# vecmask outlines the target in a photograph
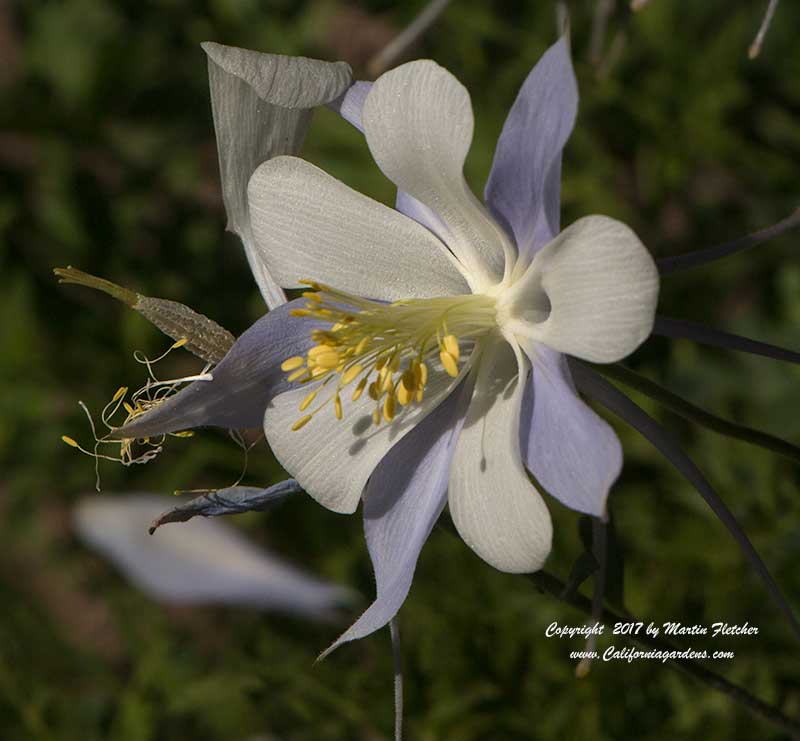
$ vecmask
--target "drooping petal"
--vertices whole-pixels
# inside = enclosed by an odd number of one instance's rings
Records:
[[[311,385],[284,393],[272,400],[264,415],[264,428],[267,441],[276,457],[286,471],[297,480],[304,490],[323,506],[340,513],[351,513],[355,511],[367,480],[388,451],[440,404],[449,394],[458,382],[438,367],[431,370],[423,402],[405,407],[389,424],[382,419],[377,427],[371,422],[376,403],[365,393],[355,402],[351,399],[352,385],[341,391],[342,419],[337,420],[331,403],[320,409],[308,423],[294,431],[290,428],[303,415],[314,411],[336,391],[335,386],[321,390],[313,406],[305,412],[299,411],[300,402],[315,388]]]
[[[315,578],[258,547],[226,523],[199,518],[176,527],[164,528],[152,536],[148,534],[148,526],[164,509],[174,504],[174,498],[142,494],[115,495],[106,493],[103,497],[91,496],[80,501],[74,513],[75,528],[85,542],[108,558],[140,589],[159,602],[174,604],[225,604],[303,614],[312,618],[330,618],[332,610],[352,600],[349,591]]]
[[[473,398],[454,453],[449,482],[449,508],[454,522],[462,538],[480,557],[499,570],[512,573],[527,573],[540,569],[550,551],[552,534],[550,515],[540,495],[530,481],[521,461],[519,433],[520,412],[528,366],[520,350],[504,342],[499,342],[486,350],[477,361],[478,367]]]
[[[594,362],[614,362],[630,354],[649,336],[653,326],[659,286],[658,272],[651,255],[632,230],[622,223],[604,216],[589,216],[576,221],[537,254],[527,271],[503,296],[500,310],[507,330],[548,346],[552,349]]]
[[[309,163],[294,157],[279,157],[261,165],[250,180],[249,193],[253,231],[259,258],[282,287],[299,287],[302,279],[313,279],[360,296],[384,300],[464,294],[470,292],[456,261],[433,235],[409,218],[353,190]]]
[[[311,330],[321,325],[306,318],[290,316],[291,310],[305,306],[305,299],[299,299],[275,308],[257,321],[241,335],[224,359],[212,371],[213,381],[196,381],[132,423],[114,432],[116,437],[146,437],[202,426],[217,426],[232,429],[261,428],[264,412],[270,399],[291,387],[279,365],[288,357],[304,354],[313,344],[310,338]]]
[[[335,111],[356,128],[363,133],[362,111],[365,99],[371,88],[372,83],[367,81],[356,81],[342,94],[334,100],[328,103],[328,107]]]
[[[276,155],[298,153],[305,137],[314,107],[325,104],[341,95],[353,79],[349,68],[344,62],[332,63],[303,58],[266,54],[209,42],[202,45],[208,57],[210,92],[218,150],[223,196],[228,219],[228,229],[241,237],[254,276],[269,307],[273,308],[285,301],[285,296],[263,264],[255,260],[248,213],[247,186],[250,177],[260,163]]]
[[[509,113],[498,141],[491,171],[485,189],[485,200],[492,214],[509,228],[515,239],[523,267],[527,266],[535,253],[557,235],[560,229],[560,184],[562,151],[573,129],[578,105],[578,89],[572,65],[568,39],[566,35],[548,49],[527,77]]]
[[[506,266],[516,255],[507,237],[470,190],[463,176],[463,164],[472,139],[473,119],[469,94],[454,76],[429,59],[405,64],[382,75],[373,85],[364,104],[363,123],[368,145],[379,167],[398,187],[432,210],[447,227],[446,244],[470,273],[472,289],[477,290],[497,282],[503,277]]]
[[[463,422],[468,396],[463,385],[388,452],[371,476],[364,497],[364,527],[376,581],[376,600],[361,616],[322,656],[332,651],[343,643],[361,638],[385,626],[396,614],[405,600],[411,585],[419,554],[446,503],[449,472],[456,441]]]
[[[564,356],[536,343],[525,342],[522,346],[532,363],[532,372],[525,391],[520,430],[522,454],[526,466],[546,491],[570,508],[596,516],[605,514],[607,495],[620,473],[623,460],[622,447],[613,429],[579,398],[574,388]]]

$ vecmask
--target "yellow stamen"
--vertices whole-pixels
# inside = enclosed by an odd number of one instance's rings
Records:
[[[388,394],[386,398],[383,405],[383,416],[386,422],[391,422],[395,415],[395,396],[392,394]]]
[[[357,385],[352,395],[352,401],[356,401],[360,398],[367,383],[369,377],[364,377]]]
[[[401,380],[397,388],[397,400],[401,406],[405,406],[409,404],[412,400],[414,396],[413,391],[408,389],[405,384],[405,380]]]
[[[338,421],[343,418],[342,404],[340,396],[337,391],[337,393],[334,398],[334,403],[335,415]]]
[[[296,431],[303,427],[311,420],[313,415],[309,414],[299,419],[292,425],[291,430]]]
[[[459,361],[460,355],[459,344],[457,339],[453,334],[449,334],[444,337],[443,342],[444,349],[451,355],[452,355],[455,361]]]
[[[363,369],[361,365],[355,365],[347,370],[342,374],[341,383],[343,387],[348,385],[361,373]]]
[[[305,411],[311,404],[314,400],[318,393],[318,389],[310,393],[304,398],[299,407],[300,411]]]
[[[288,375],[287,379],[289,382],[293,382],[299,379],[307,374],[308,371],[305,367],[300,369],[296,370]]]
[[[74,448],[79,448],[80,446],[74,439],[65,435],[61,435],[61,440],[68,445]]]
[[[381,420],[381,415],[380,410],[381,409],[377,408],[373,411],[372,416],[372,420],[374,425],[377,426],[379,425]]]
[[[297,369],[306,364],[303,357],[299,356],[293,356],[283,361],[281,365],[281,370],[285,372],[289,372]]]
[[[423,400],[432,367],[441,375],[458,376],[462,349],[471,348],[478,339],[497,327],[496,299],[490,296],[471,294],[428,299],[403,299],[387,304],[357,297],[315,282],[303,280],[302,284],[314,289],[304,292],[305,307],[291,311],[294,316],[314,318],[326,327],[309,330],[313,344],[304,357],[287,358],[282,366],[290,381],[313,384],[314,390],[301,402],[300,411],[305,412],[318,397],[319,390],[328,387],[327,399],[313,411],[312,416],[330,401],[338,419],[343,418],[341,390],[353,383],[357,384],[351,395],[353,401],[360,400],[365,390],[376,405],[373,415],[374,424],[393,419],[405,407]],[[430,367],[431,357],[436,359],[435,365]]]
[[[446,350],[442,350],[440,353],[440,359],[445,370],[450,376],[454,378],[458,376],[458,369],[456,359],[453,355]]]

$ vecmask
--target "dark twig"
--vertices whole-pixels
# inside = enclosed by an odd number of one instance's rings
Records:
[[[731,422],[706,411],[649,379],[619,364],[592,366],[594,370],[611,379],[622,383],[656,401],[671,411],[690,421],[720,434],[746,442],[782,455],[800,463],[800,447],[780,438],[758,430]]]
[[[770,0],[760,27],[754,40],[748,50],[748,55],[751,60],[756,58],[760,53],[764,39],[768,31],[778,5],[779,0]]]
[[[785,616],[796,637],[800,638],[800,625],[791,607],[765,564],[733,514],[691,459],[683,451],[673,438],[660,424],[617,388],[585,364],[572,360],[570,366],[573,378],[579,390],[619,417],[647,439],[696,490],[737,542],[742,552],[760,577],[773,601]]]
[[[657,316],[654,325],[653,334],[678,339],[686,339],[699,343],[719,347],[724,349],[745,352],[787,362],[800,364],[800,353],[784,348],[708,327],[689,321],[661,316]]]
[[[376,78],[396,63],[406,52],[435,22],[448,5],[451,0],[432,0],[414,20],[397,36],[379,52],[375,55],[368,65],[368,72],[372,78]]]
[[[745,236],[723,244],[708,248],[691,252],[681,255],[667,257],[656,260],[661,275],[664,276],[675,272],[692,268],[717,260],[758,245],[764,242],[779,236],[794,228],[800,227],[800,208],[796,208],[790,215],[775,224]]]
[[[595,67],[599,67],[602,61],[606,35],[609,19],[615,8],[616,4],[616,0],[595,0],[589,52],[590,60]]]

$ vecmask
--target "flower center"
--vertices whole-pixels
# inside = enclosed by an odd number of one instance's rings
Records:
[[[374,424],[392,421],[399,407],[421,403],[428,380],[430,362],[438,357],[444,371],[453,377],[458,377],[462,346],[471,347],[475,340],[496,328],[495,298],[474,294],[428,299],[406,299],[387,304],[360,298],[312,281],[301,281],[314,290],[302,294],[307,300],[305,308],[292,310],[292,315],[330,323],[329,329],[313,329],[310,334],[314,344],[305,357],[295,356],[286,359],[281,366],[291,382],[307,383],[321,380],[320,385],[305,397],[298,408],[305,413],[326,387],[330,392],[312,411],[299,418],[291,428],[298,431],[321,409],[332,402],[337,420],[343,417],[341,395],[342,390],[356,382],[351,398],[356,402],[365,391],[376,405],[372,415]]]

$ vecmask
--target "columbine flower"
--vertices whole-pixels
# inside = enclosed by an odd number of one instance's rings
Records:
[[[247,332],[213,371],[214,381],[192,386],[125,429],[126,436],[214,423],[245,428],[262,418],[266,437],[279,461],[313,498],[336,512],[354,513],[363,495],[366,536],[376,575],[378,599],[340,641],[361,637],[386,624],[398,610],[408,592],[419,552],[446,502],[463,540],[488,563],[508,573],[539,570],[550,550],[552,528],[548,511],[526,468],[549,493],[574,509],[600,516],[621,466],[621,447],[612,430],[575,394],[564,355],[608,363],[629,355],[652,331],[659,274],[647,250],[628,226],[604,216],[586,216],[559,233],[559,186],[562,150],[574,122],[578,96],[565,38],[547,52],[524,84],[503,128],[485,193],[486,207],[471,193],[461,172],[474,129],[467,89],[433,61],[413,61],[383,75],[374,84],[356,83],[334,106],[363,132],[376,163],[398,187],[397,211],[363,196],[301,159],[280,156],[259,166],[248,186],[253,253],[261,269],[284,288],[312,288],[300,299],[273,311]]]

